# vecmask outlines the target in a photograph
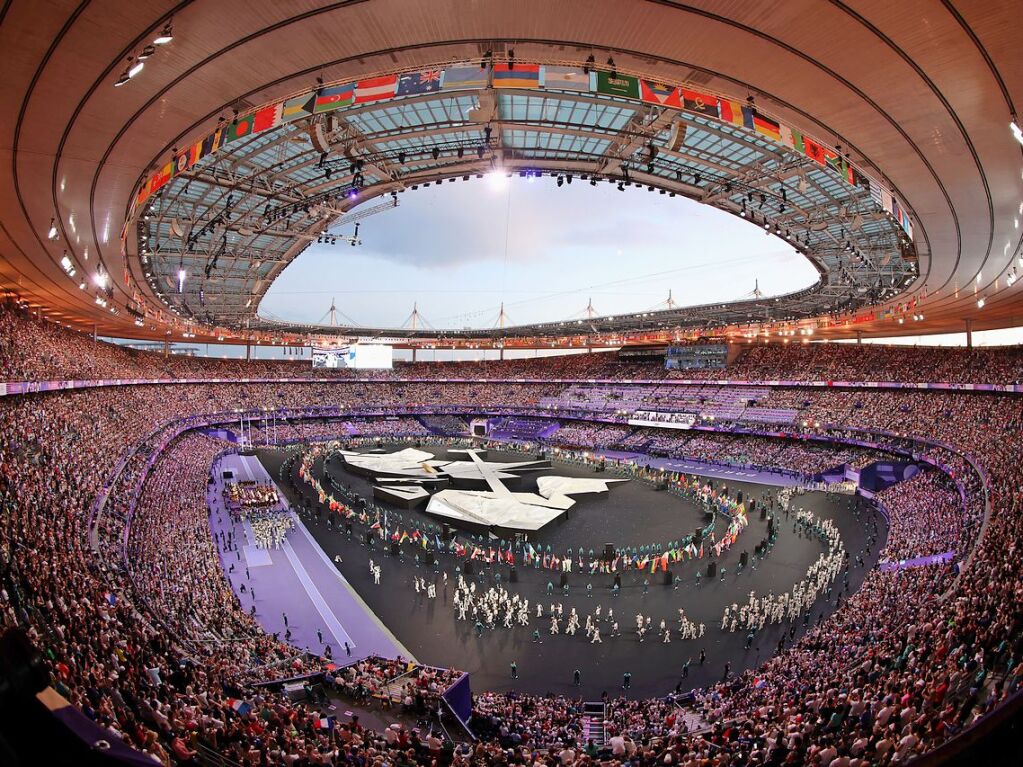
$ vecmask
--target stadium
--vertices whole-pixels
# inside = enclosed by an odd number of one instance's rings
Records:
[[[0,176],[0,759],[2,765],[394,765],[869,766],[1020,763],[1023,702],[1023,287],[1022,19],[1011,3],[909,0],[905,3],[460,0],[200,0],[82,3],[10,1],[0,4],[1,93],[7,105]]]

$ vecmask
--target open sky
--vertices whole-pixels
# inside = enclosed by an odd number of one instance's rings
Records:
[[[552,177],[529,181],[516,177],[447,183],[399,195],[400,206],[364,220],[360,228],[361,246],[312,244],[274,283],[260,307],[262,316],[306,322],[324,321],[333,297],[344,319],[363,326],[400,327],[410,315],[415,302],[423,319],[435,328],[495,327],[503,301],[508,325],[583,317],[590,298],[597,314],[612,315],[665,307],[669,289],[678,304],[691,305],[749,297],[757,280],[765,296],[801,289],[816,280],[816,272],[789,244],[740,219],[694,201],[633,187],[621,192],[607,182],[593,186],[578,180],[559,188]],[[334,233],[349,235],[352,227],[342,227]]]

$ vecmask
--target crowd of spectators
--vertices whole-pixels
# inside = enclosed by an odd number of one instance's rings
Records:
[[[1023,350],[998,348],[964,349],[945,347],[899,347],[894,355],[887,346],[868,344],[752,344],[744,348],[726,369],[691,369],[667,371],[661,362],[636,361],[612,351],[502,360],[396,363],[392,370],[314,369],[307,353],[288,359],[226,359],[214,356],[165,355],[96,340],[91,336],[44,319],[10,301],[0,301],[0,381],[79,380],[114,378],[164,379],[183,378],[371,378],[382,380],[460,378],[481,381],[500,379],[654,380],[675,378],[698,379],[828,381],[888,381],[1023,384]],[[666,386],[663,405],[673,398]]]
[[[958,490],[942,471],[932,470],[918,473],[912,478],[895,484],[878,493],[877,498],[887,508],[895,509],[889,520],[889,539],[884,554],[885,561],[896,561],[946,553],[963,544],[961,534],[964,527],[964,511]]]
[[[100,726],[166,765],[188,763],[201,743],[242,764],[429,763],[438,757],[437,745],[407,735],[404,743],[346,722],[322,729],[320,710],[245,686],[264,669],[309,670],[318,661],[300,659],[293,648],[261,632],[233,595],[205,517],[209,466],[222,443],[193,435],[170,442],[168,420],[245,407],[299,407],[326,402],[362,405],[452,402],[531,405],[559,390],[555,385],[475,384],[265,384],[171,385],[5,397],[0,403],[0,627],[24,627],[47,656],[54,687]],[[1023,404],[1016,397],[948,392],[823,392],[803,393],[817,432],[851,433],[863,428],[891,430],[893,444],[912,435],[948,443],[956,450],[929,448],[963,485],[967,498],[958,524],[952,511],[931,515],[932,495],[948,500],[947,487],[929,487],[923,478],[884,498],[893,518],[892,552],[957,550],[955,564],[891,572],[873,571],[833,615],[762,666],[701,691],[697,708],[716,730],[695,737],[660,712],[643,724],[633,703],[618,703],[611,721],[632,739],[638,764],[705,765],[707,760],[859,766],[901,764],[943,742],[1019,688],[1023,630],[1021,566],[1023,561],[1023,466],[1018,459],[1023,423]],[[532,750],[580,741],[579,707],[563,698],[483,694],[476,697],[474,721],[487,722],[475,751],[450,756],[458,764],[549,763],[561,757]],[[4,363],[47,379],[55,366],[74,364],[61,331],[35,363],[26,350],[2,344]],[[107,347],[81,348],[80,357],[95,354],[97,376],[122,364],[102,359]],[[90,528],[95,499],[115,473],[106,505]],[[991,512],[983,538],[977,534],[985,511],[984,487],[972,464],[983,470]],[[922,378],[944,370],[941,356],[932,364],[920,360]],[[772,361],[765,359],[761,377],[773,377]]]

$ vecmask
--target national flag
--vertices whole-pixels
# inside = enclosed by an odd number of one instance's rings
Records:
[[[844,179],[848,180],[848,167],[843,158],[836,153],[830,153],[826,150],[825,160],[826,166]]]
[[[680,87],[669,85],[640,79],[640,97],[642,101],[657,104],[668,107],[681,108],[682,104]]]
[[[827,149],[809,137],[804,136],[804,144],[806,156],[823,166],[827,164],[829,154],[834,155],[835,153]]]
[[[336,718],[332,716],[322,717],[316,720],[316,725],[318,729],[325,730],[331,730],[335,727]]]
[[[513,69],[510,64],[496,64],[493,68],[493,88],[538,88],[540,84],[540,66],[535,64],[526,64],[516,63]]]
[[[332,111],[344,107],[352,105],[354,101],[355,83],[346,84],[322,88],[316,94],[313,112],[317,114]]]
[[[396,96],[405,96],[437,92],[441,85],[441,70],[429,70],[427,71],[408,73],[400,75],[397,83]]]
[[[311,116],[315,107],[316,97],[315,92],[309,92],[284,101],[282,105],[281,122],[290,122],[305,117]]]
[[[725,100],[721,100],[719,104],[720,114],[721,119],[732,124],[749,128],[753,128],[752,115],[752,109],[736,101]]]
[[[631,99],[640,99],[640,90],[638,78],[619,74],[600,71],[596,74],[596,92]]]
[[[173,162],[169,162],[154,174],[150,187],[151,194],[156,192],[171,180],[175,166]]]
[[[543,66],[541,76],[544,88],[574,91],[592,91],[592,75],[579,68],[562,66]]]
[[[802,133],[785,125],[781,125],[780,130],[781,142],[787,146],[793,149],[798,153],[803,154],[805,150]]]
[[[851,185],[861,187],[862,189],[869,190],[871,189],[871,185],[869,177],[859,171],[850,164],[847,164],[847,180]]]
[[[218,129],[204,138],[201,143],[200,159],[205,157],[219,150],[223,144],[226,137],[225,132],[222,128]]]
[[[710,115],[715,117],[719,117],[719,100],[717,97],[704,93],[683,88],[682,90],[683,104],[684,108],[689,111]]]
[[[237,699],[230,698],[226,700],[229,707],[240,715],[244,715],[251,711],[251,705],[244,701]]]
[[[263,108],[256,111],[253,127],[253,132],[257,133],[275,127],[280,124],[282,115],[282,103],[277,103]]]
[[[366,79],[358,82],[355,93],[355,103],[359,104],[394,98],[398,79],[396,74]]]
[[[229,144],[237,140],[250,136],[253,132],[253,126],[255,118],[254,112],[250,114],[237,118],[231,123],[227,131],[227,135],[224,143]]]
[[[486,87],[488,83],[488,76],[486,68],[481,68],[477,65],[463,65],[448,68],[442,71],[441,90],[468,89],[478,89]]]
[[[758,133],[776,141],[781,141],[780,124],[776,121],[755,110],[751,110],[754,130]]]
[[[117,605],[117,597],[111,592],[108,591],[104,593],[104,598],[108,605],[113,606]]]

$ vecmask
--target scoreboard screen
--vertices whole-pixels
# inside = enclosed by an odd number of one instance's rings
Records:
[[[728,350],[727,344],[695,344],[693,345],[668,347],[665,356],[665,368],[672,370],[723,369],[726,365]]]

